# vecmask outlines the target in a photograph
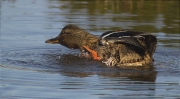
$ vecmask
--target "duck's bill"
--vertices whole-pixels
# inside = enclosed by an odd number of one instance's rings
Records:
[[[59,40],[56,38],[51,38],[53,39],[49,39],[44,42],[46,43],[55,44],[59,43]]]

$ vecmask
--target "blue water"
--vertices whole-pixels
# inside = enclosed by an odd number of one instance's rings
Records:
[[[179,9],[177,5],[179,1],[147,1],[142,2],[138,1],[123,2],[113,1],[91,1],[85,0],[81,1],[47,0],[1,0],[1,19],[0,52],[0,98],[3,99],[120,99],[118,98],[129,99],[135,98],[139,99],[154,98],[161,99],[180,98],[180,53],[179,46],[180,48],[179,22],[180,22],[178,13]],[[99,62],[88,59],[83,59],[78,57],[79,51],[77,50],[72,50],[59,45],[45,44],[45,40],[52,38],[58,35],[63,27],[68,24],[75,24],[93,34],[98,35],[108,30],[121,29],[134,29],[149,32],[157,36],[158,40],[158,45],[154,57],[155,61],[153,66],[147,67],[124,68],[114,67],[108,67]],[[149,11],[152,13],[145,13]],[[171,14],[173,11],[174,15]]]

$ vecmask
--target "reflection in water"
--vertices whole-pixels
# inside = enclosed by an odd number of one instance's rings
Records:
[[[23,65],[23,69],[28,68],[34,68],[34,70],[42,72],[42,71],[52,73],[58,73],[63,74],[67,76],[80,77],[87,77],[93,75],[97,75],[107,77],[124,77],[128,78],[132,80],[143,81],[147,81],[154,82],[156,79],[156,71],[155,71],[153,66],[137,67],[120,67],[114,68],[116,67],[108,67],[103,64],[100,62],[92,60],[79,58],[78,53],[71,52],[58,50],[51,49],[36,49],[36,51],[29,49],[26,50],[12,51],[9,53],[3,55],[5,55],[3,60],[2,61],[3,63],[6,62],[5,65],[10,65],[12,64],[20,66],[19,69],[22,69]],[[66,53],[71,53],[69,54],[64,54]],[[12,57],[16,57],[15,59]]]
[[[108,67],[101,63],[93,60],[83,59],[79,58],[78,54],[73,52],[67,51],[63,52],[62,50],[50,49],[45,49],[41,48],[43,49],[39,49],[33,50],[34,49],[19,50],[8,52],[10,51],[4,51],[3,57],[6,57],[2,61],[4,65],[0,65],[1,68],[9,68],[13,70],[20,70],[17,72],[9,71],[3,72],[3,78],[2,83],[9,83],[11,87],[17,86],[17,88],[22,94],[17,94],[16,92],[17,97],[27,97],[32,98],[32,95],[25,96],[26,90],[30,91],[40,92],[40,94],[42,90],[49,90],[48,87],[53,88],[53,90],[47,93],[47,95],[43,95],[43,97],[49,97],[48,94],[52,93],[60,95],[63,97],[66,97],[67,90],[70,94],[69,99],[73,96],[78,97],[94,97],[92,96],[100,97],[109,98],[107,97],[114,98],[120,95],[131,96],[138,94],[142,94],[144,96],[155,96],[154,92],[156,88],[155,82],[156,78],[156,72],[153,66],[141,68],[129,68],[121,67],[123,68]],[[84,94],[83,96],[79,96],[79,92]],[[4,88],[8,87],[3,87],[4,90],[9,90]],[[69,52],[71,54],[65,54]],[[119,91],[123,91],[120,94]],[[26,57],[21,58],[25,55]]]

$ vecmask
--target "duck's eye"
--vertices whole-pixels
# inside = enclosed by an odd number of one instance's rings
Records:
[[[59,34],[62,35],[70,34],[70,32],[66,32],[64,31]]]

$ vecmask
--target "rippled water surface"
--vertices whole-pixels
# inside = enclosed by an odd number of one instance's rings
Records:
[[[179,1],[175,0],[167,1],[141,1],[99,0],[82,0],[78,1],[72,0],[1,0],[1,15],[0,56],[0,98],[3,99],[79,99],[122,99],[126,98],[130,99],[135,98],[139,99],[154,98],[162,99],[163,98],[180,98],[180,54],[179,15]],[[105,31],[117,29],[130,29],[149,32],[157,36],[158,40],[158,45],[154,57],[155,61],[153,66],[145,67],[126,68],[114,67],[108,67],[101,63],[93,60],[79,58],[78,54],[79,50],[71,50],[59,45],[47,44],[43,42],[47,39],[57,36],[63,27],[68,24],[75,24],[91,33],[95,35],[100,35]]]

